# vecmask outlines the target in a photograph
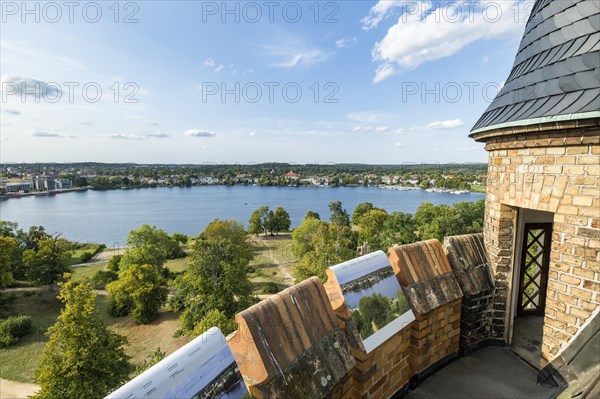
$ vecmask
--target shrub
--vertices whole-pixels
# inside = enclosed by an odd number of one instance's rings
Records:
[[[91,252],[85,252],[81,255],[80,259],[80,263],[86,263],[90,261],[93,257],[95,255]]]
[[[218,327],[225,336],[236,330],[237,324],[234,320],[226,317],[225,314],[217,309],[212,309],[207,312],[204,318],[194,327],[193,332],[195,335],[199,335],[205,332],[212,327]]]
[[[106,245],[102,244],[101,244],[94,250],[93,254],[94,256],[102,252],[106,249]]]
[[[122,257],[122,255],[114,255],[109,261],[107,266],[108,270],[113,272],[117,272],[119,271],[119,267]]]
[[[122,317],[128,315],[131,309],[131,304],[128,304],[125,306],[117,304],[117,303],[113,298],[109,298],[106,309],[107,309],[108,314],[113,317]]]
[[[118,277],[117,273],[108,270],[99,270],[92,276],[91,281],[95,289],[104,289],[107,284],[111,282],[116,281]]]
[[[20,315],[22,316],[12,316],[4,320],[0,321],[0,346],[7,346],[16,342],[20,338],[32,331],[32,319],[28,316]]]
[[[276,283],[272,282],[269,282],[265,284],[262,290],[262,293],[265,294],[274,294],[280,291]]]

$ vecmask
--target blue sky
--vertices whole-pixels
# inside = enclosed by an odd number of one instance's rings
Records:
[[[243,163],[272,161],[310,163],[486,162],[484,148],[466,136],[508,75],[532,2],[423,2],[387,0],[383,1],[309,2],[234,2],[154,1],[120,2],[75,2],[72,10],[62,3],[28,3],[29,14],[20,2],[2,2],[0,73],[2,77],[1,156],[3,162],[89,161],[155,163]]]

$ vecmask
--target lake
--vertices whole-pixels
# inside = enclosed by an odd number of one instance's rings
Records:
[[[351,215],[355,207],[361,202],[372,202],[375,206],[391,212],[396,211],[414,213],[421,203],[428,202],[438,205],[466,201],[475,201],[486,197],[483,193],[456,194],[428,192],[421,190],[402,191],[381,189],[376,187],[347,187],[329,188],[307,187],[201,186],[185,188],[148,188],[144,189],[76,192],[40,197],[29,196],[0,202],[0,219],[19,223],[20,228],[27,229],[33,225],[43,225],[47,231],[61,233],[63,237],[74,241],[103,243],[109,246],[123,246],[129,231],[145,223],[162,228],[170,234],[177,232],[196,236],[212,219],[236,219],[246,225],[251,213],[260,206],[267,205],[273,209],[282,205],[290,214],[293,227],[298,226],[309,209],[318,212],[323,220],[329,218],[328,204],[339,199]]]

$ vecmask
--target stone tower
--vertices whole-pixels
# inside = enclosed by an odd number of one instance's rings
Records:
[[[493,306],[493,328],[497,335],[516,347],[527,341],[535,361],[542,367],[557,358],[590,323],[600,308],[600,85],[600,3],[593,0],[537,0],[532,10],[511,71],[505,85],[473,128],[470,137],[485,144],[489,154],[484,237],[496,288]]]

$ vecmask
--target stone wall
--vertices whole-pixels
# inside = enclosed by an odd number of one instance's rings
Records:
[[[475,348],[492,340],[503,339],[493,331],[493,310],[494,284],[483,240],[483,233],[447,237],[444,241],[444,247],[454,274],[458,281],[463,293],[461,312],[461,330],[460,346],[463,353],[468,352]]]
[[[322,398],[328,397],[343,398],[350,389],[349,373],[355,364],[344,334],[340,329],[322,284],[318,278],[313,277],[253,306],[237,315],[238,330],[228,337],[228,343],[252,398],[280,398],[299,399]]]
[[[316,278],[309,279],[253,306],[237,315],[238,330],[228,337],[228,343],[250,393],[254,398],[373,398],[389,398],[407,389],[411,381],[419,381],[458,356],[461,303],[462,294],[440,243],[436,239],[420,243],[390,248],[390,262],[413,311],[416,319],[400,327],[397,332],[367,353],[334,274],[328,269],[329,280],[324,285]]]
[[[489,161],[484,232],[485,244],[496,286],[493,308],[493,322],[495,331],[508,339],[507,327],[511,294],[512,284],[516,229],[517,207],[552,212],[554,216],[551,259],[549,270],[542,351],[543,363],[551,360],[562,351],[600,304],[600,180],[600,123],[597,119],[513,128],[509,132],[488,132],[473,137],[484,142],[489,153]]]

